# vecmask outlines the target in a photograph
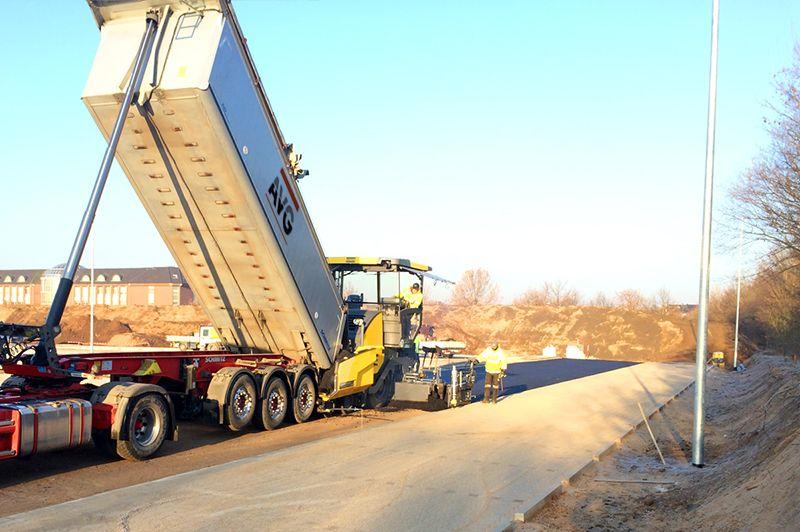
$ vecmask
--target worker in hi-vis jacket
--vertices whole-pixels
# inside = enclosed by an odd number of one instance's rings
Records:
[[[415,283],[405,291],[398,295],[401,303],[401,309],[400,313],[401,321],[402,339],[412,340],[411,335],[411,320],[414,315],[418,316],[418,320],[421,315],[421,311],[423,300],[423,296],[419,283]]]
[[[487,403],[491,400],[492,403],[497,403],[498,393],[501,379],[504,377],[507,366],[506,357],[498,342],[494,341],[491,346],[486,348],[478,357],[478,361],[485,364],[485,383],[484,396],[482,402]]]

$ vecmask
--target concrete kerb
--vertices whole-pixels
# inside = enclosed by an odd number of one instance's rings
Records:
[[[595,456],[567,479],[563,479],[560,483],[548,491],[544,496],[527,501],[522,507],[528,509],[514,513],[512,522],[502,529],[503,532],[509,532],[514,530],[515,525],[531,520],[546,504],[564,492],[567,487],[583,475],[596,467],[600,460],[612,454],[622,445],[622,441],[640,428],[644,423],[644,419],[630,428],[626,433],[605,449]],[[694,381],[692,381],[648,415],[648,419],[652,418],[656,413],[660,412],[675,399],[681,395],[694,385]]]

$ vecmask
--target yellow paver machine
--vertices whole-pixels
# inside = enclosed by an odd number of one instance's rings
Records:
[[[452,341],[442,342],[424,338],[423,304],[415,305],[409,302],[410,288],[415,287],[420,294],[424,294],[426,280],[436,283],[452,283],[431,273],[431,267],[405,259],[369,257],[332,257],[328,262],[336,284],[347,307],[345,324],[344,343],[348,353],[359,354],[366,350],[375,351],[376,381],[368,388],[366,405],[372,407],[384,406],[391,401],[431,409],[459,406],[471,400],[475,372],[471,361],[455,364],[446,356],[463,348],[464,344]],[[369,382],[368,371],[358,372],[364,368],[365,361],[360,361],[350,373],[338,371],[340,378],[358,379],[361,374]]]

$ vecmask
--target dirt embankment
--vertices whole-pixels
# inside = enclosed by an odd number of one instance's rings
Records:
[[[159,307],[139,306],[117,307],[97,306],[95,310],[94,334],[96,343],[125,346],[167,346],[164,336],[175,334],[194,334],[202,324],[206,326],[209,322],[202,308],[191,305],[174,307]],[[62,324],[62,332],[59,337],[59,342],[70,343],[89,343],[89,309],[85,306],[74,306],[66,309]],[[48,307],[14,306],[0,306],[0,321],[30,324],[38,324],[43,323],[48,311]]]
[[[589,307],[520,307],[505,305],[478,307],[459,307],[441,304],[428,304],[425,308],[425,323],[434,326],[437,337],[458,339],[467,343],[468,352],[479,352],[493,339],[497,339],[507,351],[519,355],[538,355],[547,345],[554,345],[561,356],[568,344],[580,344],[586,354],[597,358],[627,360],[667,360],[693,358],[694,354],[696,317],[692,314],[645,312]],[[95,342],[123,346],[166,346],[164,336],[175,334],[194,334],[199,326],[210,324],[201,307],[188,305],[175,307],[115,307],[97,306],[95,314]],[[59,338],[60,342],[89,343],[89,317],[88,306],[67,307],[62,324],[63,331]],[[43,322],[47,313],[47,307],[0,306],[0,321],[36,324]],[[730,352],[729,345],[732,335],[728,324],[710,323],[710,348]]]
[[[696,315],[676,312],[635,311],[613,308],[581,307],[521,307],[505,305],[474,307],[455,307],[450,305],[436,304],[425,306],[425,323],[435,326],[436,337],[457,339],[467,342],[469,350],[475,352],[484,348],[492,339],[496,339],[506,349],[517,354],[540,354],[545,346],[554,345],[562,356],[567,345],[580,344],[587,355],[604,359],[639,360],[693,359],[696,342]],[[711,350],[729,351],[732,335],[729,324],[712,322],[709,326]]]
[[[532,518],[532,522],[516,527],[521,531],[563,530],[800,530],[800,507],[797,503],[800,484],[800,367],[783,357],[756,355],[743,373],[712,369],[709,374],[706,399],[705,468],[699,469],[690,465],[693,412],[693,394],[691,389],[654,416],[650,422],[667,464],[661,464],[646,429],[642,427],[623,441],[623,445],[616,453],[600,462],[594,471],[582,477]]]

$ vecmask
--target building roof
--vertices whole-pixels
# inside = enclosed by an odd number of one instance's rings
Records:
[[[7,283],[27,284],[32,283],[38,283],[45,270],[23,269],[10,269],[8,270],[0,270],[0,285]],[[20,281],[21,276],[24,280]]]
[[[176,284],[183,285],[187,284],[185,278],[178,267],[169,266],[167,267],[123,268],[94,268],[95,282],[103,282],[107,283],[118,282],[124,284]],[[56,267],[48,269],[0,270],[0,286],[8,278],[15,284],[21,275],[25,279],[24,283],[38,283],[43,275],[59,275],[63,268]],[[80,266],[73,281],[77,284],[89,282],[90,269]]]

